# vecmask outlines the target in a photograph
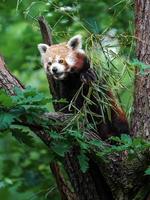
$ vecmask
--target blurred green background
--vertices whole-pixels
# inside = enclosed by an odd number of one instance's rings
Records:
[[[81,0],[83,1],[75,0],[74,1],[68,0],[43,0],[39,1],[25,0],[1,0],[0,5],[0,52],[4,57],[7,64],[12,73],[16,75],[21,80],[24,85],[31,85],[46,95],[49,95],[48,86],[45,74],[40,63],[40,57],[37,48],[37,44],[42,42],[37,20],[38,16],[44,15],[51,27],[54,42],[58,43],[67,40],[75,34],[82,34],[84,40],[87,41],[93,34],[101,38],[105,37],[109,30],[115,29],[117,32],[116,36],[119,43],[120,52],[114,62],[122,78],[122,82],[127,87],[121,87],[120,84],[112,85],[120,88],[119,89],[121,101],[127,112],[129,117],[131,110],[132,95],[131,94],[133,81],[132,70],[128,61],[134,59],[134,6],[132,0]],[[42,200],[46,199],[53,200],[60,200],[55,181],[53,178],[49,168],[49,163],[50,159],[48,149],[40,142],[38,138],[35,138],[36,144],[31,148],[18,143],[9,133],[0,135],[0,199],[7,200]],[[84,46],[89,47],[84,44]]]

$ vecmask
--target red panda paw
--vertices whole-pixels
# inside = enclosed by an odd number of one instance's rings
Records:
[[[95,71],[91,68],[90,68],[86,71],[81,73],[81,74],[80,78],[82,82],[89,85],[90,84],[96,80],[96,75]]]

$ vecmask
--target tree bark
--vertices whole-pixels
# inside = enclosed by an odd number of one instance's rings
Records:
[[[136,69],[135,80],[135,86],[134,105],[134,109],[131,128],[133,136],[142,136],[142,137],[150,139],[150,66],[146,68],[148,69],[143,70],[144,74],[143,72],[142,74],[139,68]],[[150,1],[148,0],[136,0],[135,3],[135,11],[136,37],[136,41],[137,45],[136,48],[136,53],[138,60],[148,65],[150,65]]]

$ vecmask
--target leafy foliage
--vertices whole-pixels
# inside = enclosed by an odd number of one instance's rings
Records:
[[[10,114],[11,113],[6,113],[1,111],[0,116],[0,124],[1,122],[0,126],[0,130],[4,130],[8,128],[9,128],[9,127],[14,120],[15,118],[15,116]]]
[[[48,189],[42,191],[38,196],[45,195],[49,196],[49,188],[47,188],[48,183],[49,179],[44,178],[45,182],[43,184],[43,177],[49,173],[49,167],[45,167],[48,166],[48,160],[46,154],[46,150],[41,150],[46,148],[44,147],[40,147],[42,145],[37,143],[37,139],[33,136],[32,131],[27,127],[34,124],[45,127],[45,121],[43,122],[40,118],[42,114],[47,111],[46,104],[51,100],[47,98],[43,94],[38,92],[35,88],[27,87],[24,91],[18,88],[14,88],[14,93],[15,91],[16,96],[9,96],[5,91],[1,90],[0,93],[0,132],[1,137],[8,137],[8,133],[11,133],[13,137],[19,141],[19,144],[23,144],[27,145],[25,154],[17,144],[13,145],[13,151],[11,158],[4,158],[4,163],[1,179],[1,187],[6,189],[15,186],[19,192],[23,192],[27,191],[30,193],[31,186],[34,192],[34,187],[36,193],[36,185],[39,185],[39,187],[45,187]],[[34,145],[36,142],[36,149],[39,145],[39,153],[37,150],[34,150]],[[20,176],[25,181],[19,182]],[[37,166],[40,167],[37,172]],[[32,150],[27,148],[32,147]],[[13,170],[18,169],[18,172]],[[45,156],[43,159],[43,152]],[[51,123],[47,122],[47,125]],[[52,192],[53,195],[56,192]],[[12,167],[10,171],[10,166]],[[5,102],[8,100],[8,103]],[[54,180],[51,181],[54,182]]]
[[[145,169],[145,174],[148,175],[150,175],[150,166],[146,171]]]
[[[136,157],[137,153],[142,152],[143,152],[150,147],[150,142],[145,140],[142,138],[131,138],[131,136],[124,134],[123,135],[122,133],[121,138],[117,137],[111,137],[110,139],[111,141],[116,142],[117,145],[114,145],[106,147],[102,152],[98,153],[98,156],[102,157],[116,152],[122,152],[126,151],[126,152],[128,155],[128,159],[134,159],[132,158]]]
[[[150,65],[146,65],[146,64],[136,59],[131,63],[131,64],[136,67],[139,68],[141,74],[144,75],[145,75],[146,71],[145,73],[145,70],[150,69]]]
[[[20,123],[28,123],[28,125],[36,124],[40,125],[45,123],[46,122],[42,121],[41,115],[47,111],[46,104],[51,101],[50,99],[45,97],[44,94],[38,92],[35,88],[27,87],[26,89],[22,90],[18,88],[14,88],[15,96],[11,96],[9,100],[9,106],[7,103],[7,107],[0,107],[1,114],[0,115],[1,122],[0,126],[0,130],[9,129],[13,130],[18,128],[18,130],[20,130],[26,128],[22,126],[18,127],[11,126],[11,124]],[[5,93],[6,94],[1,96],[1,105],[4,105],[7,94]],[[3,93],[1,94],[4,94],[4,91],[0,91]],[[24,132],[28,132],[27,130]]]
[[[88,170],[89,166],[89,162],[88,164],[89,158],[84,154],[86,153],[81,152],[80,156],[79,154],[78,157],[78,158],[80,166],[82,172],[84,173]]]
[[[33,147],[33,142],[34,144],[33,137],[29,134],[31,134],[31,132],[29,128],[24,126],[18,125],[11,125],[12,135],[13,136],[21,143],[23,143],[31,147]]]

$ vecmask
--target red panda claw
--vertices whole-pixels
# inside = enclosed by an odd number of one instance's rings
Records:
[[[87,70],[88,71],[82,73],[81,76],[81,81],[86,84],[92,84],[90,83],[96,80],[96,75],[94,70],[90,68]]]
[[[89,68],[87,72],[92,81],[95,81],[96,79],[96,74],[94,70],[90,68]]]
[[[86,84],[87,84],[87,80],[83,74],[81,76],[81,81]]]

